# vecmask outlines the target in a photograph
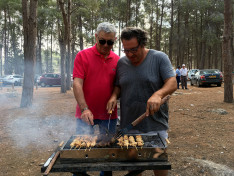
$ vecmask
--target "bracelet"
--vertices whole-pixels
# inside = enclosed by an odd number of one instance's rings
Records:
[[[82,113],[86,110],[90,109],[87,107],[86,107],[82,109],[81,112]]]

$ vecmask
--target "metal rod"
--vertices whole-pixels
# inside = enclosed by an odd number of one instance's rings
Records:
[[[47,176],[49,173],[51,169],[54,164],[60,153],[60,151],[57,151],[55,155],[47,168],[43,174],[43,176]]]

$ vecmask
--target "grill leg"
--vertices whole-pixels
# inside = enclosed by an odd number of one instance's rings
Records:
[[[91,176],[89,175],[85,172],[77,172],[72,174],[74,175],[72,176]]]
[[[136,176],[144,171],[142,170],[133,170],[135,171],[131,171],[127,174],[124,176]]]
[[[100,176],[112,176],[112,171],[101,171]]]

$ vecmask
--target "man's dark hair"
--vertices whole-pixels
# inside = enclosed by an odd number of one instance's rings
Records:
[[[181,68],[179,65],[177,68]]]
[[[138,42],[139,45],[141,46],[145,46],[147,42],[147,32],[139,28],[129,27],[128,27],[124,29],[123,30],[121,33],[121,41],[124,40],[131,40],[132,38],[136,38]]]

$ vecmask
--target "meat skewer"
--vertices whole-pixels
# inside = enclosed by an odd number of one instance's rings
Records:
[[[129,145],[129,140],[127,135],[124,135],[123,140],[123,146],[127,147],[127,150]]]
[[[139,135],[137,135],[136,138],[137,145],[142,148],[144,144],[142,137]]]
[[[138,150],[137,147],[137,143],[134,138],[133,136],[129,136],[129,140],[130,146],[132,146],[136,148],[136,150]]]
[[[71,146],[70,151],[74,146],[75,148],[80,139],[78,136],[77,139],[76,137],[70,145]]]

